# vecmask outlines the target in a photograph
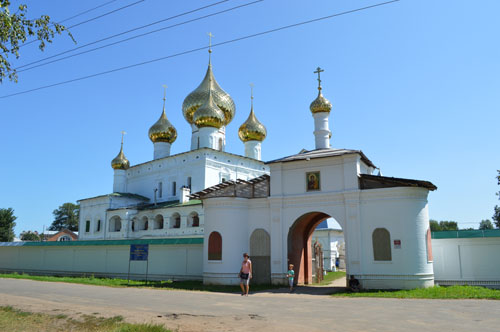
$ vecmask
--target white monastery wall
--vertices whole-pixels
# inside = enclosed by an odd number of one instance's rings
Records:
[[[500,287],[500,237],[491,237],[489,238],[470,238],[432,239],[432,246],[434,261],[434,270],[436,283],[443,285],[464,284]]]
[[[360,243],[363,271],[361,277],[364,288],[404,288],[427,287],[433,285],[433,266],[432,261],[427,261],[427,232],[429,228],[427,198],[427,190],[420,188],[411,188],[392,188],[365,190],[361,191],[361,202],[360,207],[362,234]],[[392,260],[388,261],[374,261],[372,234],[376,228],[384,228],[389,230]],[[400,240],[401,248],[395,245],[394,240]],[[393,286],[404,283],[405,287]]]
[[[73,276],[84,275],[89,276],[127,278],[130,245],[95,245],[73,246],[58,245],[56,246],[0,246],[0,271],[48,275],[69,275]],[[202,244],[197,244],[184,245],[149,245],[149,265],[148,280],[181,280],[185,279],[194,280],[202,280]],[[131,262],[131,279],[143,279],[146,271],[146,261]]]

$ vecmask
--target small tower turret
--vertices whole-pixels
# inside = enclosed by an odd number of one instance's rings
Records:
[[[245,148],[245,156],[254,159],[261,160],[261,147],[262,141],[267,137],[267,132],[265,126],[260,123],[257,119],[254,113],[253,104],[253,84],[250,84],[251,88],[251,108],[249,116],[245,122],[240,126],[238,133],[240,139],[244,142]]]
[[[171,144],[174,143],[177,137],[177,132],[174,126],[168,120],[165,112],[166,90],[166,86],[164,86],[163,109],[162,113],[159,119],[149,130],[148,134],[150,138],[154,145],[154,160],[166,157],[170,155]]]
[[[119,192],[123,193],[126,192],[127,182],[126,175],[126,171],[130,166],[129,160],[125,156],[123,152],[123,138],[125,133],[126,132],[122,131],[121,146],[119,154],[111,161],[111,165],[114,170],[113,192]]]
[[[322,91],[320,75],[324,70],[319,67],[313,72],[318,74],[318,95],[316,99],[311,103],[310,108],[314,119],[315,131],[314,129],[315,143],[315,149],[323,149],[330,148],[330,144],[331,132],[329,128],[328,118],[332,107],[331,103],[322,95]]]

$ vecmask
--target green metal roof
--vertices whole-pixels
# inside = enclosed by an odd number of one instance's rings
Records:
[[[191,237],[189,238],[173,238],[151,239],[138,239],[116,240],[95,240],[73,241],[62,241],[40,242],[17,242],[13,243],[7,242],[0,242],[0,247],[3,246],[89,246],[112,245],[148,244],[153,245],[169,245],[192,244],[203,244],[203,237]]]
[[[500,237],[500,229],[496,229],[492,230],[469,230],[447,231],[439,231],[431,233],[433,239],[440,239],[463,238],[477,238],[496,237]]]

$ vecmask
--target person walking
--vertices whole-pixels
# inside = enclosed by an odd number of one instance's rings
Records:
[[[248,296],[249,290],[249,284],[250,280],[252,277],[252,264],[247,253],[244,253],[243,256],[244,260],[243,260],[239,275],[240,279],[240,285],[242,292],[241,296]]]
[[[293,264],[289,264],[289,270],[287,272],[287,276],[289,280],[290,293],[291,292],[293,291],[294,277],[295,273],[293,269],[294,267],[294,265]]]

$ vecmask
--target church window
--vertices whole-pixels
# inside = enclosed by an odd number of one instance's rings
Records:
[[[210,234],[208,242],[208,260],[222,260],[222,239],[221,234],[215,231]]]
[[[119,216],[115,216],[110,219],[109,227],[109,231],[112,232],[120,232],[121,230],[122,225],[121,223],[121,219]]]
[[[176,183],[177,182],[173,181],[172,186],[172,196],[176,196],[176,188],[177,190],[176,186]]]
[[[391,249],[390,234],[388,230],[384,228],[378,228],[373,231],[372,235],[372,239],[374,258],[375,261],[391,261],[392,259]]]
[[[199,227],[199,218],[198,213],[194,212],[193,212],[189,215],[188,220],[188,226],[191,227]]]
[[[101,221],[100,219],[97,221],[96,232],[100,232],[101,230]]]
[[[190,190],[191,188],[192,178],[191,177],[187,177],[187,186]]]
[[[163,229],[164,219],[162,215],[157,215],[155,218],[154,229]]]
[[[177,213],[175,213],[171,216],[170,221],[170,228],[180,228],[181,220],[181,218],[179,214]]]
[[[138,230],[148,230],[148,218],[147,216],[143,216],[139,225]]]
[[[427,256],[427,260],[428,262],[432,262],[433,261],[433,257],[431,239],[431,232],[430,228],[429,228],[426,233],[426,240]]]
[[[200,139],[198,136],[197,141],[197,149],[201,148],[200,147]]]
[[[159,198],[162,198],[163,188],[163,183],[161,182],[159,182],[158,186],[158,190]]]
[[[90,232],[90,220],[87,220],[86,223],[85,228],[85,232],[88,233]]]
[[[218,150],[221,151],[223,150],[223,142],[222,138],[219,138],[218,143],[219,143]]]

